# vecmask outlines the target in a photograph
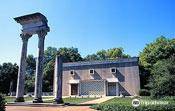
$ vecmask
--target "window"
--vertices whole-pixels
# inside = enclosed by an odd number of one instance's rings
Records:
[[[94,69],[90,69],[89,72],[90,74],[94,74]]]
[[[116,68],[111,68],[111,73],[116,73]]]
[[[70,72],[71,75],[74,75],[75,73],[74,69],[73,71],[72,69]]]

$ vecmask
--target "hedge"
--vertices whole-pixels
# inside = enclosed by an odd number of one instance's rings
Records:
[[[3,95],[0,94],[0,111],[5,111],[5,97],[4,99]]]
[[[139,95],[142,96],[150,96],[150,92],[146,89],[142,89],[139,91]]]
[[[175,105],[171,104],[165,105],[156,105],[142,106],[136,107],[136,108],[132,106],[126,105],[110,104],[98,104],[100,105],[95,105],[91,106],[91,108],[102,111],[175,111]]]

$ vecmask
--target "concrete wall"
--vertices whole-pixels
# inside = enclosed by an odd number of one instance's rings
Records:
[[[99,80],[104,79],[117,77],[119,81],[119,92],[121,92],[125,95],[138,95],[140,87],[139,70],[138,65],[138,61],[125,61],[123,62],[115,63],[111,63],[105,64],[107,63],[98,64],[82,65],[84,64],[78,65],[76,65],[80,63],[76,63],[75,62],[76,66],[66,66],[65,62],[64,64],[63,71],[63,96],[69,96],[70,94],[70,87],[69,80],[74,79],[85,80],[92,80],[90,79]],[[117,68],[117,73],[115,74],[111,73],[111,68],[112,68],[115,67]],[[89,69],[94,69],[95,71],[95,72],[94,76],[91,76],[90,72],[89,74]],[[75,75],[74,78],[73,77],[70,73],[71,69],[75,71]]]

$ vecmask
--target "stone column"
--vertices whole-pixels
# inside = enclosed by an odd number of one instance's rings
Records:
[[[54,103],[61,104],[59,103],[63,103],[62,96],[62,74],[63,68],[62,57],[60,56],[56,56],[55,65],[54,80],[54,94],[55,98],[54,99]]]
[[[36,69],[35,82],[35,87],[34,98],[33,103],[40,103],[44,102],[42,100],[42,87],[43,71],[43,66],[44,50],[44,43],[45,37],[47,34],[47,32],[43,30],[41,31],[40,31],[37,33],[38,35],[39,40],[38,45],[38,56],[36,65]]]
[[[15,102],[24,102],[24,97],[23,99],[24,91],[24,83],[25,79],[26,65],[26,61],[27,51],[28,39],[33,35],[26,34],[22,34],[20,35],[22,39],[22,47],[21,56],[19,69],[18,74],[17,86],[16,93],[16,97]]]

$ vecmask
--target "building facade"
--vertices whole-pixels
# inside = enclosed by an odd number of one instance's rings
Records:
[[[127,96],[131,96],[138,95],[140,87],[139,69],[138,64],[138,58],[136,57],[132,57],[134,58],[120,59],[113,61],[100,61],[80,62],[64,63],[63,66],[63,87],[62,92],[63,96],[120,96],[121,94]]]

